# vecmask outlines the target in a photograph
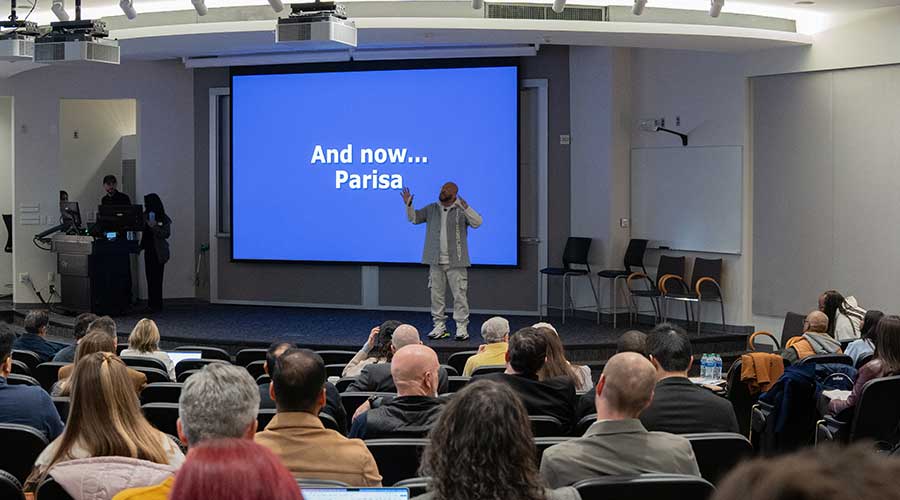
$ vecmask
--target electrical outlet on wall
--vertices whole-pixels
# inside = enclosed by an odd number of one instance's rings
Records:
[[[51,271],[47,273],[47,280],[49,284],[55,283],[56,279],[56,273]]]
[[[627,218],[620,218],[620,227],[623,228],[628,228],[630,225],[630,220]]]
[[[19,283],[22,284],[26,284],[30,282],[31,281],[29,273],[19,273]]]

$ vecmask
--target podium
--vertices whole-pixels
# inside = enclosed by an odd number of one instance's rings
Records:
[[[108,240],[95,238],[93,236],[56,234],[51,239],[51,250],[57,254],[58,272],[60,276],[60,287],[61,307],[67,311],[114,315],[126,313],[131,304],[132,294],[131,255],[139,252],[138,241],[125,239]]]

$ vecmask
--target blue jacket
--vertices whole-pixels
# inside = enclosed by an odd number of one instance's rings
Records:
[[[4,377],[0,377],[0,423],[4,423],[24,425],[34,428],[44,433],[50,442],[63,432],[63,424],[49,394],[40,387],[21,385],[9,385]]]
[[[16,340],[13,345],[13,350],[25,350],[35,352],[39,357],[42,363],[52,361],[56,353],[62,349],[62,345],[49,341],[36,334],[26,333]]]

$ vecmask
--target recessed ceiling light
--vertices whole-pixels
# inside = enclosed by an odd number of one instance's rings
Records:
[[[809,0],[800,0],[800,1],[793,2],[796,4],[794,5],[800,5],[804,6],[813,5],[817,2]]]

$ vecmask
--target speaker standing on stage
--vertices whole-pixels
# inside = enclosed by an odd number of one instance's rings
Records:
[[[115,206],[132,205],[129,196],[117,190],[117,178],[113,175],[106,175],[103,179],[103,183],[104,189],[107,194],[102,197],[101,201],[101,205],[111,205]]]
[[[170,235],[171,220],[166,214],[161,200],[156,193],[149,193],[144,198],[145,213],[144,217],[145,225],[140,247],[144,252],[145,266],[148,290],[148,306],[151,311],[162,311],[162,291],[164,268],[170,256],[169,245],[167,241]]]
[[[454,300],[455,309],[453,317],[456,324],[456,340],[464,341],[468,339],[467,329],[469,318],[467,291],[468,284],[467,269],[470,265],[467,242],[467,227],[477,228],[483,223],[482,217],[462,199],[458,195],[458,188],[456,184],[449,182],[442,186],[439,196],[439,202],[432,203],[417,211],[412,207],[413,197],[408,188],[404,188],[401,194],[405,203],[409,221],[414,224],[427,223],[426,235],[422,263],[430,265],[429,284],[431,292],[431,310],[434,326],[428,337],[434,339],[446,338],[450,336],[445,324],[445,292],[448,281]]]

